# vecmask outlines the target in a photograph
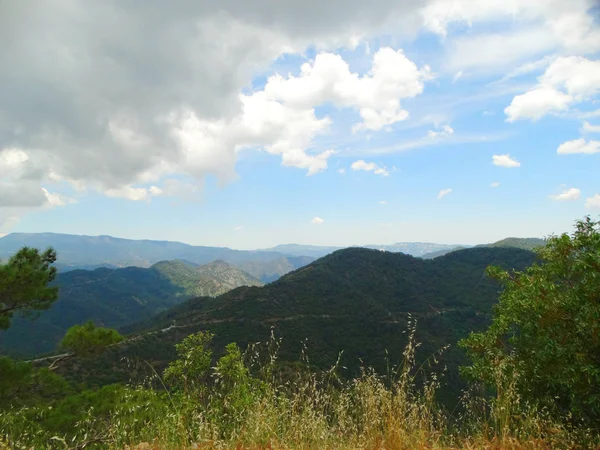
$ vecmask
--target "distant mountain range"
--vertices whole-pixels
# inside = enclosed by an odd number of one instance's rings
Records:
[[[237,267],[263,282],[270,282],[289,272],[340,249],[346,247],[285,244],[266,249],[256,250],[235,250],[223,247],[194,246],[180,242],[124,239],[107,236],[86,236],[51,233],[13,233],[0,238],[0,259],[5,259],[24,246],[40,248],[53,247],[58,251],[57,267],[62,271],[78,269],[92,270],[99,267],[115,268],[132,266],[139,267],[149,267],[158,262],[168,260],[179,260],[198,265],[220,260]],[[418,257],[429,259],[472,246],[429,243],[425,242],[400,242],[390,245],[368,245],[359,247],[392,252],[399,252]],[[531,249],[544,243],[544,239],[532,238],[509,238],[490,244],[481,244],[481,246],[498,246]]]
[[[37,321],[16,318],[9,330],[0,332],[0,353],[31,355],[55,350],[59,341],[70,326],[90,320],[99,325],[111,327],[120,327],[152,316],[191,297],[214,297],[241,286],[262,286],[262,282],[223,261],[217,261],[204,265],[196,266],[180,261],[162,261],[148,268],[131,267],[115,269],[103,268],[92,270],[74,270],[59,274],[54,284],[59,286],[59,298],[48,311],[41,312]]]
[[[54,247],[58,254],[57,267],[61,272],[77,269],[94,269],[99,267],[118,268],[133,266],[146,268],[158,262],[168,260],[181,260],[200,265],[220,260],[237,267],[264,282],[269,282],[315,259],[313,257],[292,258],[275,251],[245,251],[219,247],[194,246],[178,242],[124,239],[107,236],[85,236],[50,233],[12,233],[0,238],[0,259],[6,259],[24,246],[40,248]]]
[[[141,323],[125,327],[124,331],[137,336],[95,360],[72,362],[64,368],[64,373],[76,380],[86,380],[101,384],[130,379],[145,372],[132,372],[130,367],[118,361],[135,356],[152,362],[159,372],[175,355],[173,345],[189,334],[201,330],[209,330],[215,334],[215,349],[222,349],[225,344],[236,341],[241,347],[251,342],[266,342],[273,328],[276,335],[282,338],[278,361],[282,364],[293,364],[300,356],[304,344],[313,367],[329,368],[343,351],[340,372],[345,376],[356,374],[361,365],[375,367],[385,374],[387,362],[394,364],[400,362],[405,344],[409,323],[417,322],[417,339],[424,344],[418,348],[419,364],[447,344],[452,345],[440,358],[439,370],[445,365],[449,368],[444,382],[456,389],[458,385],[457,365],[466,362],[463,351],[455,343],[471,331],[483,329],[488,323],[492,307],[497,301],[499,286],[484,275],[486,267],[491,263],[507,268],[522,269],[535,261],[535,253],[521,249],[483,247],[460,250],[428,261],[403,254],[359,248],[351,248],[334,252],[263,287],[241,287],[215,298],[191,299]]]

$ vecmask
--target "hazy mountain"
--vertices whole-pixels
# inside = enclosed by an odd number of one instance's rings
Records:
[[[160,261],[167,260],[182,260],[198,265],[221,260],[240,268],[260,280],[271,281],[288,272],[299,267],[299,260],[286,261],[284,254],[273,251],[246,251],[217,247],[194,246],[178,242],[145,240],[133,240],[102,236],[85,236],[50,233],[13,233],[0,238],[0,259],[6,259],[24,246],[39,248],[54,247],[58,254],[57,267],[62,271],[78,269],[90,269],[100,267],[124,267],[133,266],[146,268]]]
[[[545,240],[538,238],[519,238],[509,237],[496,242],[488,244],[480,244],[475,247],[491,247],[516,248],[531,251],[541,246],[545,246]],[[420,257],[424,259],[432,259],[461,249],[470,248],[469,246],[457,246],[455,247],[436,251],[424,254]]]
[[[457,251],[428,261],[399,253],[383,252],[361,248],[352,248],[334,252],[263,287],[241,287],[213,299],[192,299],[139,324],[127,327],[125,331],[143,334],[139,337],[91,362],[81,361],[67,367],[70,376],[81,379],[93,372],[94,381],[103,383],[131,377],[126,366],[114,364],[123,357],[135,355],[152,360],[160,370],[174,355],[173,345],[188,334],[201,330],[209,330],[215,333],[215,348],[222,348],[226,343],[235,342],[241,345],[267,339],[273,326],[275,334],[283,338],[280,353],[280,362],[297,360],[301,352],[302,342],[306,342],[311,363],[317,367],[329,367],[343,350],[341,365],[347,367],[346,374],[357,373],[359,360],[385,371],[387,357],[392,364],[399,361],[405,344],[408,323],[417,321],[417,337],[423,344],[419,349],[420,361],[448,344],[454,345],[439,360],[451,369],[448,376],[452,383],[457,379],[456,365],[464,361],[464,354],[453,344],[473,330],[479,330],[487,325],[492,306],[497,300],[499,286],[484,275],[485,269],[489,264],[521,269],[534,262],[535,255],[528,251],[512,248],[476,248]]]
[[[197,267],[181,261],[162,261],[149,268],[132,267],[116,269],[100,268],[92,271],[76,270],[59,274],[55,283],[59,288],[59,298],[48,311],[41,312],[37,320],[16,319],[9,330],[0,332],[0,348],[3,352],[29,354],[53,351],[69,326],[92,319],[96,324],[112,327],[118,327],[148,318],[161,311],[191,297],[204,296],[216,296],[240,286],[261,286],[262,282],[221,260]]]
[[[436,251],[458,248],[458,245],[452,245],[431,243],[413,242],[399,242],[391,245],[378,245],[354,246],[350,248],[365,248],[374,249],[392,252],[399,252],[414,256],[421,256],[428,253]],[[285,255],[294,256],[311,256],[317,258],[325,256],[335,251],[345,248],[346,247],[324,246],[318,246],[291,244],[285,244],[276,246],[265,250],[279,252]]]

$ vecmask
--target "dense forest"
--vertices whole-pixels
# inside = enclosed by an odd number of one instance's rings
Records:
[[[94,270],[77,270],[59,273],[51,285],[58,288],[58,299],[34,321],[17,317],[14,326],[5,331],[0,331],[0,351],[6,354],[29,357],[43,353],[54,351],[68,328],[90,319],[99,325],[118,328],[150,317],[192,297],[201,296],[217,296],[239,286],[261,286],[260,281],[221,260],[200,266],[180,261],[162,261],[148,268],[130,267],[118,269],[98,268]]]
[[[216,297],[197,297],[116,331],[91,322],[69,328],[60,343],[62,354],[28,363],[0,357],[0,434],[11,448],[117,448],[139,445],[143,448],[251,447],[322,448],[575,448],[599,446],[600,407],[599,308],[596,295],[600,290],[600,224],[586,217],[571,235],[552,236],[533,252],[508,246],[465,248],[431,259],[363,248],[340,249],[263,287],[239,287]],[[4,329],[20,327],[28,314],[46,310],[57,303],[55,252],[24,248],[0,267],[0,323]]]

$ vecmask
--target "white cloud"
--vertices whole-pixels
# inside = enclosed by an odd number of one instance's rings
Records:
[[[379,204],[383,205],[387,205],[389,203],[385,200],[381,200],[380,199]]]
[[[74,203],[74,200],[59,194],[49,192],[46,188],[41,188],[41,189],[47,200],[47,205],[50,207],[63,206],[70,203]]]
[[[516,160],[515,159],[511,158],[509,154],[504,154],[500,155],[493,155],[492,160],[493,164],[500,167],[511,168],[520,167],[521,163]]]
[[[346,169],[344,168],[340,168],[339,170],[338,168],[338,173],[343,175],[344,173],[345,175]]]
[[[354,130],[378,130],[408,118],[408,112],[401,107],[400,100],[417,96],[423,92],[425,82],[433,77],[428,65],[420,69],[399,50],[383,47],[376,52],[373,57],[372,67],[368,74],[362,76],[351,72],[347,63],[338,55],[330,53],[321,53],[316,56],[314,62],[302,64],[300,76],[290,76],[285,78],[280,75],[275,75],[269,78],[264,90],[267,98],[281,102],[288,107],[303,110],[329,102],[339,107],[357,108],[362,122],[355,125]]]
[[[587,141],[583,138],[573,140],[561,143],[557,150],[557,154],[563,155],[572,154],[594,154],[600,152],[600,141],[595,141],[593,140]]]
[[[490,187],[495,188],[499,187],[500,185],[500,183],[498,182],[492,182],[490,185]]]
[[[446,189],[442,189],[438,194],[437,199],[440,200],[444,197],[451,193],[452,191],[451,187]]]
[[[505,110],[507,121],[511,122],[521,119],[537,120],[549,113],[567,110],[572,104],[577,103],[593,98],[600,90],[600,60],[594,61],[578,56],[558,57],[546,70],[542,76],[538,78],[539,84],[524,94],[515,96],[510,104]]]
[[[137,188],[130,186],[122,186],[124,187],[109,189],[104,192],[107,197],[116,198],[123,198],[134,201],[141,201],[149,199],[150,194],[149,190],[145,188]]]
[[[463,71],[461,70],[454,75],[452,82],[453,84],[457,82],[463,75]]]
[[[549,52],[556,52],[566,54],[593,54],[600,50],[600,31],[590,10],[595,0],[571,0],[567,2],[560,0],[503,1],[493,0],[431,0],[421,10],[425,27],[433,32],[443,36],[447,36],[449,24],[463,24],[469,26],[475,23],[509,23],[504,32],[484,31],[486,27],[479,27],[466,33],[466,37],[446,39],[447,54],[445,64],[447,70],[453,72],[460,70],[496,70],[506,73],[506,68],[518,63],[527,64],[533,59]]]
[[[242,225],[237,225],[239,226],[236,226],[232,229],[235,231],[240,231],[244,228],[243,227]]]
[[[582,133],[600,133],[600,123],[599,125],[595,125],[591,124],[587,121],[584,121],[581,130]]]
[[[324,219],[323,219],[319,217],[314,217],[311,221],[312,225],[313,224],[319,225],[324,223]]]
[[[354,171],[365,171],[372,172],[378,175],[385,176],[389,176],[389,172],[388,172],[387,168],[378,166],[378,165],[372,162],[367,162],[363,160],[358,160],[351,164],[351,169]]]
[[[450,136],[454,134],[454,129],[448,125],[443,125],[440,131],[437,131],[429,130],[427,134],[429,138],[437,138],[446,137]]]
[[[600,210],[600,193],[599,195],[598,193],[593,196],[586,199],[585,203],[585,207],[589,209],[596,210]]]
[[[563,189],[559,194],[553,195],[549,195],[550,199],[558,201],[574,201],[579,199],[581,193],[579,189],[575,188],[571,188],[567,189]]]

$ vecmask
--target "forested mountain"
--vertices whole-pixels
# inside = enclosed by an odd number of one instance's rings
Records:
[[[536,238],[521,238],[509,237],[493,243],[483,245],[489,247],[503,247],[518,248],[528,250],[533,250],[539,247],[544,246],[546,241],[544,239]]]
[[[254,277],[264,282],[269,282],[315,259],[313,258],[288,258],[280,252],[272,251],[244,251],[218,247],[194,246],[179,242],[123,239],[106,236],[86,236],[50,233],[13,233],[0,238],[0,259],[6,259],[24,246],[39,248],[53,247],[58,253],[57,268],[61,271],[80,269],[93,269],[99,267],[107,267],[112,268],[133,266],[146,268],[158,262],[166,260],[182,260],[199,265],[221,260],[240,268]]]
[[[262,282],[221,260],[197,267],[181,261],[162,261],[149,268],[130,267],[118,269],[100,268],[92,271],[76,270],[59,274],[54,284],[59,287],[59,298],[49,310],[41,312],[37,320],[17,319],[9,330],[0,332],[0,353],[22,354],[28,355],[55,350],[60,339],[70,326],[92,319],[96,324],[111,327],[120,327],[152,316],[191,297],[219,295],[240,286],[261,286]]]
[[[125,355],[144,358],[161,367],[174,356],[173,344],[194,331],[209,330],[215,333],[215,345],[222,348],[224,343],[235,342],[241,345],[256,341],[264,342],[273,327],[276,335],[283,338],[280,357],[282,361],[297,361],[301,352],[302,342],[306,342],[311,363],[323,368],[333,364],[343,350],[342,365],[348,368],[345,374],[356,373],[360,361],[384,371],[387,356],[392,364],[398,362],[405,344],[408,324],[412,319],[417,321],[417,337],[424,344],[418,349],[421,361],[447,344],[453,345],[470,331],[483,329],[498,295],[498,286],[483,273],[489,264],[521,269],[531,264],[536,256],[528,251],[511,248],[476,248],[457,251],[431,260],[426,260],[406,255],[359,248],[351,248],[334,252],[263,287],[242,287],[213,299],[192,299],[140,324],[128,327],[124,331],[143,334],[94,361],[75,363],[68,368],[69,375],[81,379],[91,376],[95,382],[105,383],[129,378],[131,374],[125,366],[114,363]],[[449,381],[453,384],[457,380],[456,365],[465,360],[461,350],[451,347],[439,360],[450,368]]]

